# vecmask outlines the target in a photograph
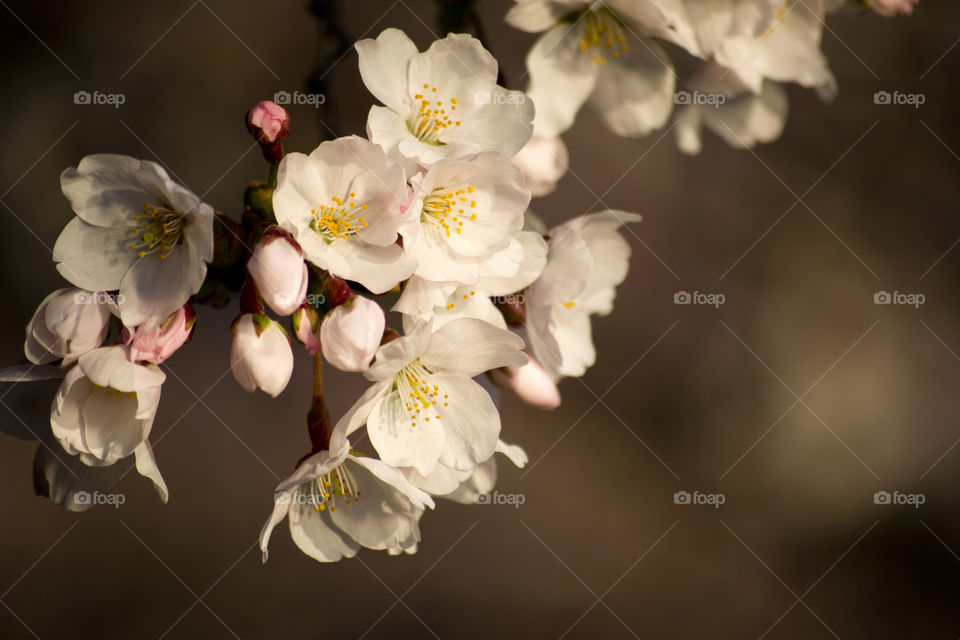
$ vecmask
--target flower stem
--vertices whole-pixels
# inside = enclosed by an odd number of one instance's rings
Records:
[[[267,181],[267,188],[272,190],[276,188],[279,166],[279,162],[271,164]]]
[[[330,434],[330,420],[328,411],[323,400],[322,377],[322,356],[319,351],[314,355],[313,368],[313,401],[308,416],[308,426],[312,447],[312,452],[315,453],[329,448]]]

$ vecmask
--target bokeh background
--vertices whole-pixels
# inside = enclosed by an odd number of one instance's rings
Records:
[[[5,638],[840,638],[956,638],[960,633],[960,419],[960,307],[956,294],[960,277],[960,128],[957,124],[960,6],[922,0],[913,18],[886,21],[859,10],[830,16],[823,43],[841,87],[829,106],[807,91],[790,88],[790,118],[781,140],[753,151],[735,151],[711,136],[698,158],[681,155],[669,130],[636,141],[616,138],[586,109],[569,135],[570,173],[555,193],[533,204],[551,224],[606,206],[642,212],[646,219],[626,232],[635,253],[614,314],[594,323],[600,362],[582,379],[562,382],[563,406],[548,414],[508,398],[503,399],[504,439],[524,445],[532,462],[522,471],[502,465],[498,491],[524,496],[522,507],[443,505],[423,518],[420,552],[400,559],[365,550],[354,560],[323,566],[300,553],[281,526],[265,566],[254,543],[271,507],[272,489],[306,450],[304,419],[310,392],[309,358],[299,353],[294,379],[279,401],[243,392],[228,373],[231,311],[202,310],[194,343],[167,362],[168,380],[152,438],[172,499],[162,506],[146,480],[131,473],[118,488],[126,504],[71,514],[32,493],[33,442],[0,437],[0,637]],[[58,187],[58,173],[92,152],[116,152],[160,161],[219,210],[239,216],[245,183],[263,177],[266,168],[241,124],[245,110],[279,90],[305,90],[307,77],[325,75],[325,110],[295,105],[288,149],[308,151],[329,134],[361,133],[372,98],[362,86],[352,50],[335,66],[317,68],[332,47],[305,2],[36,2],[5,0],[0,5],[2,57],[0,185],[1,361],[12,363],[22,357],[23,327],[47,292],[62,285],[49,251],[71,212]],[[393,25],[404,29],[424,48],[436,35],[436,9],[429,0],[343,2],[342,31],[351,41]],[[509,84],[522,87],[523,56],[534,39],[503,24],[509,0],[482,0],[477,8]],[[328,375],[332,412],[341,414],[364,387],[359,376]],[[80,90],[124,93],[122,107],[75,105],[72,94]],[[925,94],[920,108],[873,104],[878,90]],[[874,305],[880,290],[924,294],[922,307]],[[725,294],[722,307],[674,305],[677,291]],[[874,504],[875,491],[921,493],[921,507]],[[674,504],[677,491],[724,494],[721,507]],[[45,410],[46,398],[29,407],[0,408],[4,425],[17,422],[10,411]]]

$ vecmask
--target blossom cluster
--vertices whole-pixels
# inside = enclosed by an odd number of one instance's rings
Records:
[[[612,132],[625,137],[643,136],[666,125],[677,105],[674,126],[679,149],[694,155],[702,148],[702,130],[705,126],[732,146],[742,148],[776,140],[784,128],[788,107],[785,85],[792,83],[816,91],[823,100],[831,100],[838,88],[821,47],[826,15],[846,7],[852,11],[867,9],[886,17],[911,14],[916,0],[517,0],[505,20],[516,29],[541,34],[527,55],[528,94],[537,105],[535,135],[555,147],[562,146],[557,137],[572,126],[579,110],[588,102]],[[683,87],[665,43],[696,61]]]
[[[590,318],[611,313],[618,284],[627,276],[630,248],[620,228],[641,218],[635,214],[611,209],[580,216],[549,229],[530,210],[531,196],[548,191],[559,176],[555,167],[543,166],[534,132],[535,104],[529,95],[499,86],[497,62],[475,37],[451,34],[421,52],[401,30],[389,29],[356,45],[362,82],[380,103],[369,110],[366,137],[349,136],[323,142],[308,154],[283,151],[291,120],[281,106],[265,101],[248,113],[247,123],[270,166],[270,178],[247,187],[242,223],[230,219],[175,182],[159,164],[115,155],[91,155],[63,173],[60,184],[76,215],[61,233],[53,253],[59,271],[74,287],[53,292],[42,303],[27,328],[26,355],[31,364],[3,371],[5,380],[64,378],[49,413],[52,436],[65,452],[92,467],[107,467],[133,455],[139,472],[153,481],[165,502],[169,494],[148,442],[166,376],[160,365],[192,338],[197,305],[239,304],[229,362],[234,377],[242,388],[278,397],[290,382],[298,342],[314,357],[314,394],[307,420],[311,448],[274,492],[273,508],[260,536],[265,560],[273,528],[286,518],[294,543],[319,562],[351,557],[361,548],[413,553],[420,541],[419,520],[441,498],[467,503],[494,488],[497,452],[523,467],[527,453],[501,439],[501,417],[492,393],[496,386],[546,410],[559,406],[558,380],[584,374],[596,361]],[[321,369],[324,365],[362,375],[370,384],[349,410],[333,422],[323,402]]]

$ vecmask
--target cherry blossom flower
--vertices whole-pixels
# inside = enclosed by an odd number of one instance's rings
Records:
[[[401,472],[375,459],[351,452],[350,443],[335,429],[328,449],[308,457],[290,477],[284,480],[276,489],[274,510],[260,534],[260,547],[266,562],[272,530],[286,517],[293,541],[307,555],[321,562],[332,562],[354,556],[361,547],[398,553],[403,551],[414,552],[420,537],[418,522],[425,508],[435,506],[429,495],[409,483]]]
[[[152,328],[164,320],[199,290],[213,255],[213,209],[188,190],[172,180],[160,165],[120,155],[100,154],[85,157],[76,168],[69,168],[61,175],[61,187],[77,216],[67,224],[55,244],[54,255],[60,273],[75,286],[92,291],[119,291],[117,298],[121,318],[125,326],[145,324]]]
[[[470,378],[488,370],[502,366],[519,366],[527,362],[527,356],[522,352],[523,342],[517,335],[476,319],[458,319],[434,331],[430,323],[419,324],[412,332],[380,347],[374,362],[364,375],[374,383],[341,420],[337,428],[343,426],[348,434],[365,424],[371,442],[384,462],[393,466],[413,466],[426,477],[438,463],[460,470],[469,470],[493,454],[500,431],[500,416],[488,392]]]
[[[608,315],[612,310],[616,287],[625,279],[629,267],[630,246],[617,230],[621,225],[642,220],[637,214],[609,210],[576,218],[552,230],[550,234],[548,261],[540,278],[530,287],[526,301],[528,338],[535,357],[554,378],[583,375],[596,361],[596,352],[592,341],[590,315]]]
[[[476,493],[487,493],[493,488],[496,478],[496,457],[492,456],[469,470],[460,470],[439,463],[430,474],[425,476],[411,466],[400,469],[412,484],[431,495],[465,503],[473,503]],[[521,447],[504,443],[502,440],[498,440],[494,451],[505,455],[519,468],[523,468],[529,459]]]
[[[696,48],[696,41],[683,15],[683,7],[676,3],[679,13],[668,18],[648,0],[636,3],[645,7],[629,7],[627,2],[602,4],[597,2],[559,0],[519,0],[507,15],[507,21],[516,28],[535,33],[544,32],[528,53],[526,61],[530,77],[529,95],[536,105],[536,134],[554,137],[570,128],[580,108],[589,100],[609,128],[620,136],[641,136],[663,126],[671,113],[676,76],[668,55],[660,45],[638,33],[666,35],[689,31],[684,40],[689,47]],[[634,13],[648,19],[655,17],[665,28],[660,30],[629,26],[626,22]],[[674,24],[670,30],[663,19]],[[626,11],[620,11],[620,5],[628,6]]]
[[[383,293],[411,275],[417,263],[397,244],[397,231],[402,219],[401,207],[410,197],[401,167],[390,162],[381,148],[362,138],[351,136],[322,143],[309,155],[290,153],[285,155],[279,166],[278,181],[273,197],[274,210],[279,224],[294,236],[307,260],[337,276],[360,283],[374,293]]]
[[[475,285],[465,285],[455,282],[435,282],[414,276],[406,282],[402,295],[392,309],[404,314],[403,321],[405,331],[410,331],[417,322],[434,320],[434,330],[457,318],[478,318],[501,328],[506,328],[502,314],[494,304],[494,299],[501,302],[514,301],[522,305],[525,296],[522,292],[539,277],[546,263],[547,245],[540,234],[532,231],[522,231],[512,236],[507,247],[478,264],[479,276]]]
[[[153,482],[165,503],[168,493],[147,439],[153,424],[165,375],[156,365],[142,365],[131,362],[126,347],[117,345],[95,349],[79,357],[76,367],[69,370],[55,398],[51,412],[51,426],[54,435],[69,455],[78,455],[83,463],[89,466],[108,466],[134,453],[138,471]]]
[[[678,114],[675,130],[679,149],[688,154],[698,154],[702,147],[701,131],[705,127],[713,132],[734,148],[749,148],[758,143],[769,143],[780,137],[786,121],[788,106],[786,91],[782,85],[771,81],[765,81],[760,93],[745,92],[733,97],[719,105],[691,104],[684,107]]]
[[[406,218],[400,229],[406,252],[417,260],[416,276],[435,281],[454,281],[466,284],[475,284],[480,276],[481,262],[509,245],[512,236],[522,229],[524,213],[530,200],[530,192],[523,187],[523,173],[497,153],[483,153],[466,160],[440,160],[412,181],[417,195],[405,214]]]
[[[534,106],[522,92],[507,90],[497,85],[498,63],[478,40],[466,34],[452,34],[435,42],[424,52],[419,52],[413,42],[400,30],[391,28],[384,31],[375,39],[365,39],[356,43],[361,77],[372,94],[386,106],[372,106],[368,117],[367,128],[369,138],[384,148],[397,162],[406,157],[405,169],[412,174],[417,163],[427,166],[443,158],[459,158],[485,151],[496,151],[508,159],[521,149],[531,135]]]

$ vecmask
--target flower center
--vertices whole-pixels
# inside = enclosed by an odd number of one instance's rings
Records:
[[[414,99],[420,102],[419,109],[412,113],[407,123],[409,132],[422,142],[437,145],[443,144],[439,139],[442,132],[450,126],[461,127],[461,121],[452,119],[459,100],[455,97],[450,97],[448,106],[444,106],[443,100],[427,100],[426,95],[436,99],[438,89],[427,84],[423,84],[424,93],[415,94]]]
[[[394,377],[394,381],[401,398],[404,402],[405,409],[413,427],[417,427],[419,419],[429,423],[431,419],[440,420],[439,406],[448,407],[448,396],[437,384],[430,384],[431,373],[417,359],[400,370]]]
[[[435,312],[451,311],[455,309],[457,303],[455,301],[461,296],[464,301],[469,301],[476,293],[476,291],[470,290],[468,291],[464,289],[458,289],[448,299],[447,304],[441,307],[435,307]]]
[[[351,192],[345,200],[333,195],[330,205],[321,205],[316,209],[310,211],[313,218],[309,224],[310,228],[320,234],[328,243],[354,235],[359,230],[367,227],[368,223],[360,213],[368,208],[366,204],[355,202],[356,192]]]
[[[340,464],[329,472],[313,480],[308,487],[308,503],[313,505],[315,511],[325,511],[329,505],[330,511],[336,511],[338,498],[347,505],[359,500],[360,493],[354,476],[350,473],[345,464]]]
[[[606,7],[601,9],[588,11],[583,19],[583,37],[580,43],[580,52],[585,53],[590,53],[594,62],[601,65],[606,64],[607,60],[605,56],[609,54],[613,58],[619,58],[628,48],[621,23]]]
[[[443,187],[435,188],[424,200],[420,221],[441,227],[448,238],[452,229],[460,235],[465,220],[476,221],[478,215],[468,210],[477,206],[477,202],[467,197],[475,192],[474,186],[469,186],[451,191]]]
[[[186,223],[185,216],[163,206],[156,206],[145,203],[141,214],[133,216],[133,220],[137,225],[133,230],[133,240],[129,243],[128,248],[137,253],[138,257],[142,258],[149,254],[158,253],[161,260],[165,259],[173,248],[179,243]]]
[[[767,28],[761,35],[762,38],[768,38],[775,30],[779,23],[785,23],[786,15],[788,10],[789,0],[787,0],[777,11],[775,18]]]
[[[137,399],[138,397],[137,392],[122,392],[109,387],[100,387],[99,385],[93,384],[94,391],[103,391],[106,397],[112,399]]]

